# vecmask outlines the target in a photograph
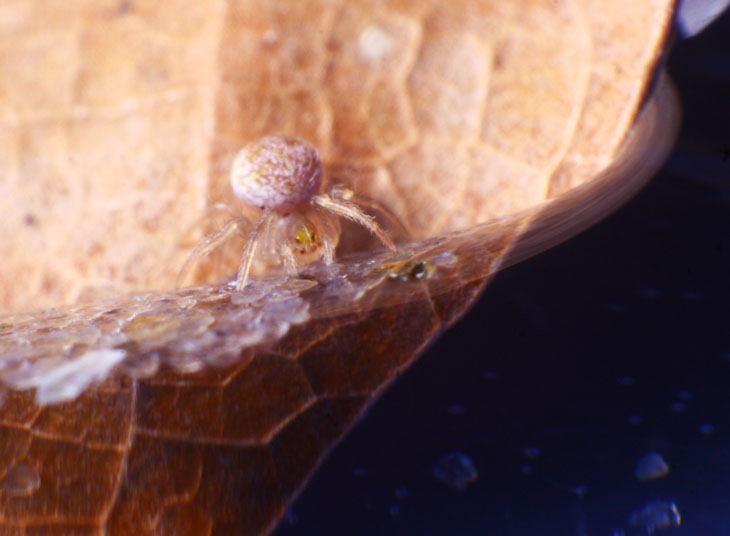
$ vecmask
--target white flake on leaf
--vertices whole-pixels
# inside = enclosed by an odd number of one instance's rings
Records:
[[[357,46],[358,54],[362,60],[369,62],[375,62],[380,60],[387,56],[394,48],[394,40],[382,27],[375,24],[372,24],[365,28],[360,35],[358,41]]]
[[[54,357],[42,359],[20,368],[4,377],[5,382],[14,388],[19,389],[37,388],[36,395],[36,402],[41,405],[58,403],[74,399],[93,382],[103,380],[126,355],[126,351],[118,349],[102,349],[90,351],[76,358],[68,359]]]

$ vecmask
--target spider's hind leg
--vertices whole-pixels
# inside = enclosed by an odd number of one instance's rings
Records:
[[[205,237],[193,250],[188,257],[180,270],[176,279],[175,287],[179,288],[184,281],[190,270],[201,257],[207,254],[220,245],[226,240],[241,226],[246,224],[245,218],[237,218],[228,222],[223,228],[216,232]]]

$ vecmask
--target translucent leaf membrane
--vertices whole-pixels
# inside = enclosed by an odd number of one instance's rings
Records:
[[[137,295],[65,309],[5,317],[0,322],[0,438],[0,528],[7,533],[28,534],[45,530],[61,534],[265,534],[271,531],[316,467],[384,388],[409,366],[433,337],[466,311],[493,273],[579,231],[622,201],[645,182],[665,156],[676,128],[676,104],[665,80],[661,79],[654,96],[647,102],[614,166],[598,178],[530,211],[402,246],[398,254],[374,251],[351,256],[333,265],[313,264],[296,277],[258,277],[241,292],[232,283]]]

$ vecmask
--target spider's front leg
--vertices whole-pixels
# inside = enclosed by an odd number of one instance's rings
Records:
[[[262,237],[270,235],[270,228],[276,217],[276,213],[271,210],[266,210],[260,219],[251,231],[239,265],[236,281],[236,290],[242,290],[246,285],[251,267],[257,248]]]
[[[393,252],[397,252],[397,247],[387,232],[378,225],[374,218],[364,212],[355,204],[343,198],[338,197],[334,198],[326,194],[319,194],[313,197],[313,202],[326,210],[338,215],[349,219],[363,226],[373,234],[387,247]]]
[[[376,213],[388,221],[392,229],[400,236],[406,239],[410,239],[410,234],[408,230],[401,220],[387,207],[375,199],[355,193],[352,189],[342,185],[334,185],[329,192],[330,197],[336,200],[345,200],[358,207],[361,211],[364,209]]]

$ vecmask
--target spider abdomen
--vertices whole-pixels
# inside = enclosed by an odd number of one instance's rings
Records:
[[[260,139],[244,147],[235,157],[230,174],[231,183],[234,194],[246,204],[263,209],[272,209],[282,214],[293,212],[309,202],[313,196],[319,192],[322,180],[322,165],[316,149],[306,142],[295,137],[269,136]]]

